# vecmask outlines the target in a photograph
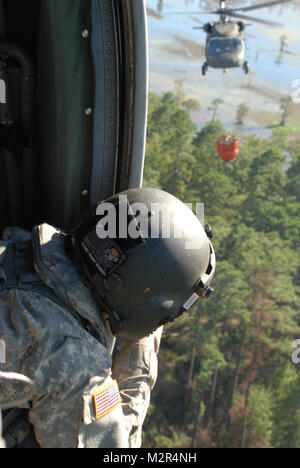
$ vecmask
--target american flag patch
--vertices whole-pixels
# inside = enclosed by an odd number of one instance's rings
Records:
[[[113,381],[110,385],[101,390],[97,392],[93,395],[94,399],[95,409],[95,418],[98,419],[111,411],[118,405],[121,403],[121,399],[118,388],[117,382]]]

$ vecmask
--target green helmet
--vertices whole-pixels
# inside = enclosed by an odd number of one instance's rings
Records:
[[[212,291],[210,285],[215,269],[215,254],[210,240],[211,232],[208,228],[204,229],[190,208],[173,196],[159,189],[139,188],[125,191],[97,205],[70,231],[69,235],[75,260],[97,297],[108,312],[111,331],[115,335],[131,341],[135,341],[149,334],[160,326],[175,319],[194,304],[201,297],[209,296]]]

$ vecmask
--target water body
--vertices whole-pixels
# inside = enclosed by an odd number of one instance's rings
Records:
[[[285,95],[291,95],[293,81],[300,78],[300,31],[299,27],[300,17],[300,1],[296,0],[286,4],[248,12],[249,15],[281,23],[282,27],[269,27],[253,22],[246,30],[247,59],[251,71],[249,75],[245,75],[242,69],[221,70],[209,69],[206,76],[202,76],[201,67],[205,60],[204,50],[206,35],[203,30],[194,30],[193,26],[200,26],[204,23],[218,20],[218,16],[205,13],[197,16],[194,12],[211,10],[213,2],[193,0],[174,0],[170,1],[146,0],[148,12],[149,60],[150,77],[149,90],[159,94],[174,89],[174,79],[184,79],[184,90],[188,98],[198,99],[201,105],[201,111],[193,114],[193,118],[200,127],[210,120],[211,114],[207,109],[215,98],[223,99],[224,103],[219,110],[218,116],[229,130],[235,127],[235,118],[237,106],[242,102],[247,104],[252,110],[245,124],[244,132],[265,137],[270,134],[269,126],[280,120],[280,98]],[[256,1],[232,1],[226,2],[229,7],[246,6],[262,2]],[[291,121],[295,126],[300,120],[300,104],[295,104]],[[280,36],[286,36],[286,44],[284,53],[280,55]],[[180,12],[190,13],[183,15],[173,15],[169,13]],[[163,10],[159,11],[158,7],[163,5]]]

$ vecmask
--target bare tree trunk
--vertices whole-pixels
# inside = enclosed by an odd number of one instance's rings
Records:
[[[209,424],[211,419],[214,401],[215,399],[216,388],[218,375],[218,369],[216,369],[213,376],[209,403],[208,406],[205,417],[204,426],[205,427],[207,427]]]
[[[231,425],[230,411],[232,407],[235,390],[237,386],[240,368],[242,357],[242,349],[245,341],[246,335],[246,329],[243,329],[242,336],[236,352],[236,359],[235,368],[230,378],[228,388],[229,388],[228,393],[227,400],[224,412],[223,421],[218,425],[218,429],[216,431],[216,438],[219,442],[220,438],[220,434],[223,432],[223,428],[225,424],[227,434],[229,433]]]
[[[251,385],[252,381],[251,375],[256,366],[258,353],[258,346],[256,343],[253,356],[251,364],[249,370],[247,386],[245,394],[245,400],[243,414],[243,418],[241,430],[240,443],[240,447],[238,448],[245,448],[246,429],[248,413],[249,398]],[[261,313],[261,318],[262,320],[263,316]]]
[[[230,414],[230,410],[232,407],[233,402],[234,394],[238,381],[240,367],[242,354],[242,350],[245,339],[246,334],[246,330],[244,330],[243,333],[242,338],[239,345],[236,356],[236,363],[234,371],[232,377],[230,381],[229,391],[226,408],[225,411],[225,422],[227,433],[230,429],[231,421]]]
[[[282,117],[280,124],[280,126],[285,126],[286,124],[286,114],[287,113],[283,112]]]
[[[202,392],[199,398],[198,404],[196,417],[193,432],[191,446],[191,448],[196,448],[197,440],[197,436],[198,430],[200,426],[201,414],[201,406],[203,397],[203,393]]]
[[[193,377],[194,369],[196,354],[196,346],[192,346],[192,353],[190,361],[188,376],[186,387],[186,390],[184,396],[184,404],[183,406],[184,410],[182,416],[182,423],[183,425],[185,421],[185,417],[188,411],[190,404],[192,396],[193,382]]]
[[[244,411],[242,425],[241,431],[240,446],[239,448],[245,448],[246,427],[247,423],[248,408],[251,383],[251,379],[249,375],[248,382],[245,397]]]
[[[189,372],[188,377],[188,388],[191,388],[192,386],[193,376],[194,368],[196,353],[196,346],[193,346],[192,350],[192,354],[190,362]]]

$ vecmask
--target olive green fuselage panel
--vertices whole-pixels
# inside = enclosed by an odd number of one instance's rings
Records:
[[[0,0],[0,14],[3,7],[4,14],[0,16],[4,21],[0,22],[0,69],[7,88],[7,101],[4,107],[0,101],[1,120],[0,153],[0,230],[11,224],[29,228],[43,220],[66,230],[92,204],[109,197],[117,191],[139,186],[142,179],[147,101],[147,51],[145,5],[142,0],[84,0]],[[8,124],[5,120],[6,108],[13,117]],[[11,148],[11,140],[18,141],[16,147]]]

